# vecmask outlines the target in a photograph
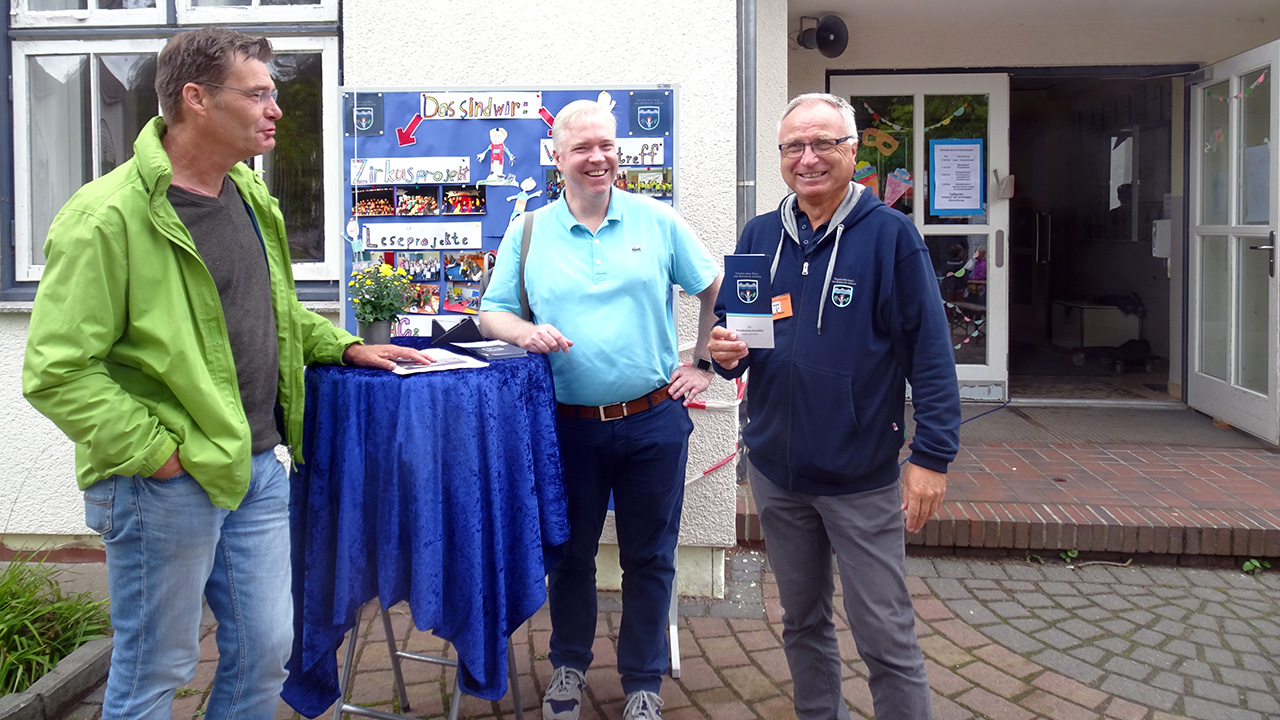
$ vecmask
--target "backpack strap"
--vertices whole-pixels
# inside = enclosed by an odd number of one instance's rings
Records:
[[[528,321],[533,321],[525,282],[525,268],[531,240],[534,212],[525,212],[520,253],[520,268],[518,282],[518,290],[520,306],[520,317]]]

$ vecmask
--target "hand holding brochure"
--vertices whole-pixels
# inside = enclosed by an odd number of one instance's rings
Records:
[[[451,352],[441,348],[427,348],[420,351],[434,361],[430,364],[423,364],[405,360],[395,360],[396,366],[393,371],[397,374],[406,375],[419,373],[458,369],[487,367],[488,363],[475,358]]]
[[[725,283],[730,291],[726,296],[726,325],[750,348],[773,348],[774,344],[770,273],[771,265],[769,256],[761,254],[736,254],[725,256]]]

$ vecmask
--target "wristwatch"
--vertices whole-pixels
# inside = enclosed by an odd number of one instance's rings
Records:
[[[697,358],[694,363],[694,367],[699,370],[708,371],[712,371],[712,365],[710,360],[702,358]]]

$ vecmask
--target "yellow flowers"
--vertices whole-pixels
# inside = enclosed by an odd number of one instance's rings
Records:
[[[347,295],[354,307],[357,320],[364,323],[385,320],[393,320],[409,303],[412,297],[409,278],[405,271],[386,264],[353,270],[349,278]]]

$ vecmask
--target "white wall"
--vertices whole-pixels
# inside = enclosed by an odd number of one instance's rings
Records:
[[[345,0],[344,5],[344,85],[351,87],[599,86],[671,83],[679,86],[677,161],[680,173],[680,209],[715,257],[732,251],[735,242],[736,10],[733,0],[634,3],[627,1],[506,3],[489,0],[443,0],[426,6],[414,0]],[[682,544],[725,546],[736,544],[734,517],[736,483],[732,463],[703,478],[702,472],[735,450],[737,432],[736,415],[730,411],[695,410],[696,429],[690,444],[689,477],[681,536]],[[691,347],[696,304],[687,299],[681,302],[681,344]],[[709,396],[722,400],[731,399],[730,384],[717,380]]]
[[[0,479],[0,535],[76,535],[89,533],[83,522],[82,497],[76,486],[72,443],[50,422],[32,408],[21,395],[22,359],[26,344],[29,313],[24,306],[0,306],[0,438],[0,466],[6,469]]]
[[[815,50],[790,50],[789,83],[791,95],[824,90],[826,69],[865,70],[936,68],[1111,65],[1214,62],[1280,38],[1280,2],[1265,10],[1240,16],[1228,11],[1210,13],[1208,17],[1173,17],[1163,11],[1159,0],[1144,0],[1150,6],[1149,16],[1104,19],[1092,17],[1073,22],[1011,21],[976,15],[971,22],[936,23],[923,16],[912,22],[877,24],[873,8],[838,13],[849,27],[849,47],[840,58],[828,59]],[[1143,0],[1125,0],[1137,6]],[[799,24],[793,20],[791,31]]]
[[[757,134],[757,185],[756,208],[758,214],[775,210],[782,199],[790,190],[783,182],[780,171],[780,157],[777,150],[777,125],[783,110],[792,96],[787,87],[787,68],[789,57],[787,42],[787,0],[757,0]]]

